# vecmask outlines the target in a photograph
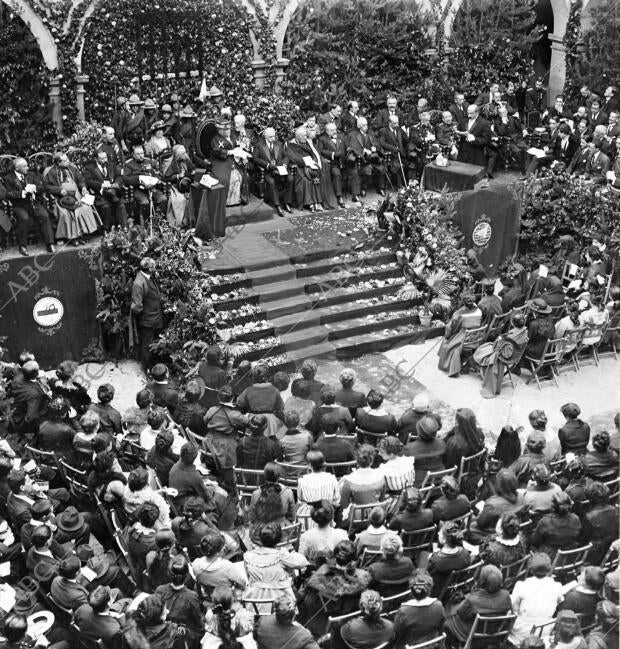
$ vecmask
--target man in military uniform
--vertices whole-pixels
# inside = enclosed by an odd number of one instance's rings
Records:
[[[144,102],[139,98],[137,94],[132,94],[129,99],[128,103],[130,111],[124,133],[124,137],[127,147],[131,147],[135,144],[143,144],[148,129],[143,108]]]
[[[115,137],[117,141],[121,146],[125,152],[128,150],[125,140],[127,124],[131,117],[128,107],[128,100],[123,96],[117,97],[116,108],[111,121],[111,127],[113,128]]]
[[[317,143],[317,148],[322,157],[328,161],[333,186],[337,199],[338,204],[341,208],[345,207],[343,196],[342,169],[343,168],[346,154],[346,149],[344,140],[338,131],[335,123],[331,122],[325,125],[325,133],[319,136]]]
[[[534,87],[526,89],[525,102],[525,108],[526,116],[533,112],[537,112],[541,114],[546,110],[547,104],[547,90],[544,88],[542,78],[536,79]],[[540,125],[540,117],[534,120],[532,115],[532,119],[528,119],[528,125],[533,128]]]
[[[123,165],[124,157],[120,144],[115,136],[115,129],[111,126],[105,126],[102,131],[101,140],[95,147],[95,153],[102,151],[106,152],[108,162],[115,166]]]
[[[144,112],[147,131],[151,129],[152,125],[158,120],[157,111],[157,107],[155,103],[151,98],[147,98],[144,103]]]
[[[173,113],[173,107],[169,104],[164,104],[161,109],[161,120],[164,124],[164,136],[170,139],[175,139],[176,130],[177,130],[179,122],[178,116]]]
[[[149,176],[161,179],[157,161],[145,157],[144,146],[140,144],[133,147],[133,157],[126,162],[123,168],[123,181],[125,185],[134,187],[134,199],[139,208],[140,214],[144,219],[148,218],[150,205],[149,193],[155,207],[164,209],[166,201],[166,196],[163,192],[156,188],[148,189],[141,183],[140,176]]]

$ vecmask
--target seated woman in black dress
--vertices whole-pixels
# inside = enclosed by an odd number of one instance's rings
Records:
[[[522,559],[527,555],[527,550],[520,536],[520,521],[516,515],[510,513],[502,516],[498,524],[499,530],[495,538],[485,540],[481,543],[479,551],[479,558],[486,564],[491,564],[499,567],[508,565]]]
[[[464,643],[467,639],[477,614],[485,616],[497,616],[504,615],[511,611],[511,603],[510,594],[503,587],[503,580],[501,572],[495,565],[484,565],[480,571],[476,586],[464,599],[458,606],[453,615],[447,619],[444,628],[448,635],[460,643]]]
[[[433,578],[426,570],[418,569],[413,573],[409,582],[412,598],[402,604],[394,619],[394,627],[396,638],[393,649],[405,649],[406,645],[422,643],[440,635],[445,619],[444,607],[440,601],[430,595],[433,587]]]
[[[389,413],[382,407],[384,396],[379,390],[370,390],[367,396],[368,407],[358,408],[356,412],[356,423],[359,429],[377,434],[386,434],[391,435],[395,434],[397,423],[396,419],[393,414]],[[372,436],[364,436],[362,433],[360,436],[367,439],[359,440],[375,445],[376,439]]]
[[[592,438],[592,445],[594,450],[586,453],[582,458],[585,470],[587,476],[595,480],[606,482],[618,477],[620,467],[618,453],[610,448],[610,434],[606,431],[602,430],[594,434]]]
[[[389,529],[400,531],[403,530],[408,532],[419,530],[430,527],[433,523],[433,514],[430,508],[421,508],[422,499],[418,489],[414,487],[409,487],[403,491],[401,501],[400,510],[391,520],[389,524]]]
[[[460,493],[459,485],[455,478],[451,476],[444,476],[440,483],[441,497],[434,501],[431,508],[433,513],[434,522],[451,520],[466,515],[470,510],[470,503],[468,499],[465,495]]]
[[[547,341],[554,338],[555,330],[555,326],[551,316],[552,310],[543,297],[539,297],[530,301],[528,305],[531,312],[531,317],[528,324],[528,342],[523,357],[525,365],[525,358],[530,357],[538,360],[542,355]]]
[[[435,417],[431,415],[426,415],[419,420],[416,425],[417,438],[405,444],[403,455],[408,456],[415,457],[415,466],[416,470],[415,481],[415,486],[420,487],[424,479],[429,471],[434,472],[443,470],[445,467],[444,459],[446,451],[446,446],[443,440],[437,437],[440,425]]]
[[[583,528],[582,539],[584,543],[591,542],[594,546],[588,556],[588,562],[595,565],[600,563],[611,543],[618,538],[619,517],[617,508],[609,503],[610,492],[608,487],[604,484],[599,482],[592,482],[585,490],[586,499],[590,501],[590,508],[586,510],[582,522]]]
[[[344,368],[341,373],[339,378],[342,387],[336,391],[336,403],[341,406],[348,408],[352,417],[354,416],[357,409],[367,406],[366,397],[362,392],[353,389],[356,377],[355,372],[349,368]]]
[[[442,525],[439,531],[438,538],[440,549],[432,554],[429,559],[428,569],[434,580],[434,585],[431,594],[436,597],[441,595],[444,586],[447,582],[452,572],[464,569],[470,565],[472,561],[469,551],[462,547],[463,533],[461,526],[458,522],[448,521]]]
[[[403,557],[403,543],[399,536],[387,535],[382,538],[380,547],[382,554],[382,559],[371,564],[368,569],[372,578],[371,587],[379,591],[382,596],[388,596],[403,592],[407,587],[408,580],[414,568],[412,560],[408,557]]]
[[[383,605],[381,596],[375,590],[366,590],[361,593],[359,604],[362,615],[346,623],[340,630],[341,639],[345,641],[346,645],[334,638],[333,646],[354,649],[371,649],[392,641],[394,637],[394,624],[381,616]]]
[[[553,559],[558,549],[568,550],[578,546],[581,532],[581,523],[577,515],[572,512],[573,503],[570,497],[564,492],[560,492],[552,497],[552,512],[543,516],[536,526],[531,538],[531,545],[538,551],[544,551]]]

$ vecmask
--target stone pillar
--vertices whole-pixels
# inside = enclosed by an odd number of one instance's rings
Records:
[[[278,58],[277,62],[276,77],[275,87],[277,91],[278,90],[282,81],[286,75],[286,70],[290,62],[289,58]]]
[[[548,106],[553,106],[556,96],[563,92],[566,75],[565,47],[563,42],[563,38],[551,33],[549,36],[551,43],[551,62],[549,74],[548,95],[547,100]]]
[[[257,58],[251,63],[254,74],[255,85],[258,90],[263,89],[265,84],[266,70],[266,62],[261,58]]]
[[[57,76],[51,78],[50,83],[49,96],[52,107],[52,120],[55,126],[57,136],[61,137],[63,132],[62,109],[60,87],[61,77]]]
[[[81,122],[86,122],[85,113],[84,93],[85,94],[84,84],[89,81],[88,75],[78,74],[76,78],[76,104],[77,108],[78,118]]]

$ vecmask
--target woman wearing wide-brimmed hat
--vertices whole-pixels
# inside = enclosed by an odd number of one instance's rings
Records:
[[[527,303],[528,309],[532,315],[528,325],[528,341],[524,355],[533,358],[540,358],[549,339],[553,339],[555,333],[555,329],[553,321],[551,317],[552,310],[543,297],[537,297]]]

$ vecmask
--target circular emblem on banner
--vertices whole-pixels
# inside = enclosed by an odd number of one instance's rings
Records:
[[[482,221],[475,226],[472,233],[472,238],[473,242],[476,246],[481,247],[485,246],[490,241],[492,234],[492,229],[490,224],[486,221]]]
[[[36,301],[33,310],[33,317],[36,323],[43,327],[52,327],[59,323],[64,314],[64,308],[62,303],[58,298],[51,296],[46,296]]]

